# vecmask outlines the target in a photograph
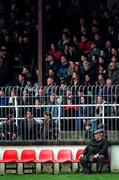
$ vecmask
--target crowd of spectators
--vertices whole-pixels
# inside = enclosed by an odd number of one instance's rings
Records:
[[[1,0],[0,3],[0,86],[5,86],[3,85],[9,84],[16,85],[14,84],[15,80],[15,76],[17,75],[18,68],[16,72],[15,70],[15,75],[13,79],[14,67],[17,66],[21,66],[25,65],[28,66],[34,62],[36,63],[38,61],[36,60],[37,54],[37,15],[37,1],[31,0],[22,0],[24,1],[18,0]]]
[[[49,114],[46,113],[50,112],[54,121],[55,118],[55,129],[58,124],[59,117],[68,117],[65,119],[61,118],[61,130],[63,131],[72,130],[79,131],[88,127],[93,129],[94,131],[103,120],[98,116],[102,116],[103,111],[101,105],[111,103],[116,105],[119,101],[118,95],[119,75],[119,13],[111,15],[106,6],[102,2],[99,6],[97,12],[93,11],[87,19],[86,16],[80,16],[75,28],[63,27],[61,32],[61,36],[57,42],[51,42],[43,60],[43,87],[38,87],[38,69],[36,68],[33,71],[29,66],[33,61],[37,68],[36,56],[37,50],[36,42],[37,40],[37,3],[33,0],[24,0],[24,3],[19,0],[13,0],[7,1],[1,1],[0,6],[1,11],[0,18],[0,27],[1,31],[0,38],[0,86],[8,84],[8,73],[10,76],[10,71],[14,64],[19,64],[20,62],[23,66],[16,78],[10,85],[14,86],[14,88],[10,87],[0,89],[0,110],[1,118],[5,118],[7,114],[15,114],[16,112],[15,108],[10,109],[7,111],[5,106],[19,105],[27,106],[38,105],[32,108],[32,113],[33,125],[37,128],[34,120]],[[31,123],[27,122],[26,113],[28,111],[28,107],[21,107],[17,115],[21,118],[24,117],[25,121],[19,126],[22,128],[27,126],[31,127]],[[119,114],[118,107],[105,106],[105,116],[115,116]],[[115,123],[110,122],[106,119],[106,125],[109,129],[113,129]],[[87,106],[87,104],[96,104],[96,106]],[[44,136],[40,131],[39,136]],[[49,105],[45,107],[39,105]],[[58,105],[68,105],[63,107]]]

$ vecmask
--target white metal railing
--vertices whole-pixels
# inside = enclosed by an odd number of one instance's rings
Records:
[[[42,94],[41,97],[37,92],[37,96],[35,96],[33,91],[24,95],[24,89],[17,88],[13,87],[1,88],[0,91],[4,92],[2,96],[0,96],[0,140],[19,141],[40,140],[44,141],[51,140],[64,140],[68,141],[91,138],[85,135],[87,134],[86,125],[92,126],[89,131],[89,135],[93,135],[93,131],[100,125],[104,125],[107,135],[108,139],[117,140],[119,136],[119,125],[118,121],[119,117],[118,91],[118,86],[113,86],[108,88],[107,86],[90,86],[88,87],[67,87],[61,95],[59,92],[61,87],[52,88],[48,94]],[[51,122],[44,125],[44,112],[50,112],[52,116]],[[11,91],[15,89],[15,95],[11,97]],[[29,110],[31,114],[31,117],[27,117],[27,113]],[[10,96],[14,103],[9,103]],[[77,91],[81,91],[82,95],[80,97]],[[45,92],[46,87],[42,87],[43,93]],[[87,100],[85,102],[81,100],[82,97]],[[25,97],[27,100],[24,104],[24,99]],[[8,116],[13,116],[10,120]],[[31,118],[33,121],[27,121]],[[51,99],[55,99],[52,103]],[[88,93],[90,89],[90,96]],[[36,103],[37,101],[41,104]],[[106,93],[104,92],[106,88]],[[42,138],[42,133],[44,136]],[[47,138],[45,135],[47,133]],[[10,122],[11,124],[7,123]]]

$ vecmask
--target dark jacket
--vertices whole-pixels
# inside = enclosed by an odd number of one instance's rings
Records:
[[[13,140],[14,138],[13,139],[13,134],[17,135],[17,127],[15,123],[14,122],[8,123],[6,120],[6,122],[2,124],[2,132],[4,135],[3,139],[6,140]],[[15,138],[16,140],[16,137]]]
[[[85,149],[83,154],[88,156],[92,155],[96,155],[98,153],[100,155],[104,155],[104,157],[107,153],[108,149],[108,143],[107,139],[104,138],[99,141],[94,140],[96,139],[92,139],[92,140],[89,144]]]
[[[27,119],[28,118],[25,119],[20,121],[19,124],[19,136],[20,136],[22,140],[36,140],[38,135],[39,126],[38,122],[37,124],[34,118],[32,121]]]

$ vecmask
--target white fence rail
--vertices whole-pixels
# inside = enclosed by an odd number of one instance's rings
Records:
[[[93,135],[93,131],[99,128],[104,128],[104,134],[108,139],[113,140],[117,140],[119,137],[119,107],[118,86],[88,86],[58,87],[54,86],[52,87],[26,88],[12,87],[1,87],[0,90],[0,141],[37,141],[50,141],[48,140],[58,141],[62,140],[71,141],[83,139],[90,139]]]

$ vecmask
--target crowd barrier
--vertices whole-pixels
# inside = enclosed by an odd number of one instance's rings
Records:
[[[35,86],[33,87],[27,87],[23,88],[17,87],[1,87],[0,90],[0,141],[51,141],[58,141],[62,140],[73,141],[78,141],[84,139],[90,139],[93,135],[93,131],[100,127],[104,129],[105,136],[110,140],[114,141],[119,138],[119,98],[118,94],[119,86],[67,86],[61,87],[55,86],[41,87]],[[50,118],[45,120],[45,112],[51,114]]]

